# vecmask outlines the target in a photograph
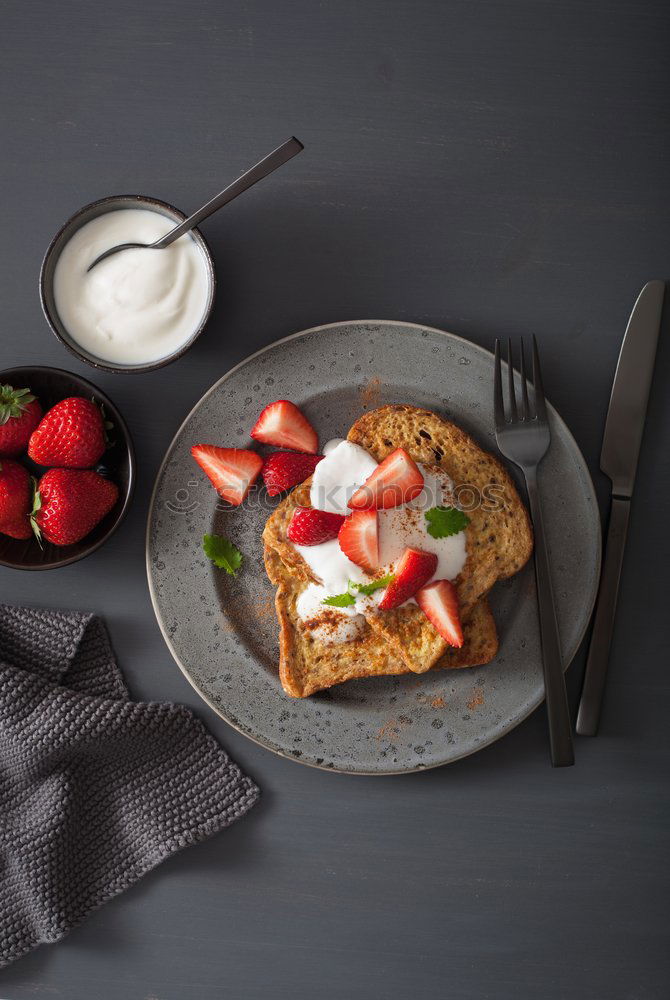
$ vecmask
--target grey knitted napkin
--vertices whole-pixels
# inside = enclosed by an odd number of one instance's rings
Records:
[[[95,909],[119,893],[173,853],[224,828],[245,813],[258,799],[258,788],[237,768],[193,713],[180,705],[131,702],[102,621],[93,615],[0,606],[0,968],[40,944],[57,941]]]

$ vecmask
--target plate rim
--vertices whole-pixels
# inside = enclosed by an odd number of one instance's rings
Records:
[[[360,325],[402,326],[428,331],[461,343],[493,360],[493,352],[461,335],[422,323],[399,320],[366,318],[334,321],[301,330],[277,339],[246,356],[229,369],[201,395],[182,420],[168,444],[153,483],[148,509],[145,536],[145,562],[148,588],[154,614],[165,644],[180,670],[196,693],[225,723],[255,744],[287,760],[325,772],[364,777],[387,777],[425,772],[450,765],[475,754],[496,742],[513,731],[543,704],[545,699],[543,694],[505,730],[476,746],[445,761],[385,771],[356,770],[319,764],[303,758],[297,758],[257,736],[251,734],[229,718],[196,683],[178,656],[163,625],[151,574],[150,547],[151,526],[158,486],[175,443],[197,409],[219,386],[230,378],[241,368],[273,348],[299,338],[336,327]],[[581,450],[568,425],[550,401],[546,399],[546,405],[560,425],[583,468],[595,513],[597,535],[600,539],[597,549],[595,585],[588,604],[588,612],[573,653],[563,666],[565,674],[573,661],[584,639],[590,624],[598,592],[602,565],[602,523],[598,501],[590,471]]]

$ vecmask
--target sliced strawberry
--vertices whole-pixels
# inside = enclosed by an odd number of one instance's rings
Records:
[[[287,530],[287,537],[296,545],[308,546],[317,545],[337,537],[341,527],[345,520],[344,516],[319,510],[314,508],[298,507],[294,511],[292,518]]]
[[[342,551],[352,562],[370,572],[374,571],[378,567],[379,561],[378,518],[375,510],[358,510],[353,512],[351,516],[346,519],[339,532],[339,544]]]
[[[222,498],[231,504],[236,506],[242,503],[260,472],[263,464],[262,458],[253,451],[230,448],[223,448],[212,445],[198,444],[191,447],[191,454],[206,474]]]
[[[390,610],[399,606],[411,597],[415,596],[418,590],[423,587],[435,572],[438,560],[435,554],[407,547],[395,571],[394,579],[387,587],[379,604],[380,610]]]
[[[459,614],[458,598],[453,582],[446,580],[438,580],[419,590],[415,595],[418,605],[442,637],[452,646],[460,648],[463,644],[463,634]]]
[[[423,476],[411,456],[403,448],[398,448],[383,460],[365,482],[353,495],[349,501],[348,506],[353,509],[385,509],[395,507],[408,502],[416,497],[422,490],[424,483]]]
[[[318,449],[318,437],[313,427],[294,403],[286,400],[278,400],[265,407],[251,431],[251,437],[264,443],[305,453],[316,453]]]
[[[270,455],[263,464],[262,475],[269,496],[274,496],[301,483],[312,474],[316,466],[324,456],[300,454],[293,452],[277,452]]]

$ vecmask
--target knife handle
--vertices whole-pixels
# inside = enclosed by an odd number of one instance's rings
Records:
[[[576,733],[585,736],[596,736],[602,705],[615,617],[620,579],[626,541],[630,509],[630,499],[612,497],[603,568],[600,583],[576,727]]]

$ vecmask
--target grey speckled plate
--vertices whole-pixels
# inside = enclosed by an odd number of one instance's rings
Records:
[[[263,570],[261,531],[272,501],[258,488],[237,511],[217,509],[217,496],[188,453],[191,445],[202,441],[241,447],[250,446],[249,430],[266,402],[287,397],[304,409],[323,442],[344,434],[362,411],[384,403],[401,402],[434,409],[457,422],[489,450],[495,451],[492,423],[492,354],[453,335],[417,325],[384,321],[356,321],[318,327],[278,341],[233,368],[208,391],[185,420],[170,447],[157,478],[149,515],[147,542],[148,580],[158,621],[175,660],[204,700],[236,729],[267,748],[302,763],[353,773],[399,773],[441,765],[476,751],[509,731],[542,702],[543,687],[532,567],[494,588],[490,598],[502,641],[497,660],[485,667],[459,671],[433,671],[426,675],[353,681],[303,701],[284,695],[277,676],[278,648],[272,589]],[[587,467],[572,436],[556,412],[551,409],[552,447],[540,470],[561,637],[567,665],[571,661],[584,634],[596,594],[600,562],[600,527],[597,505]],[[213,531],[229,536],[245,554],[244,570],[234,580],[212,566],[201,553],[202,534]]]

